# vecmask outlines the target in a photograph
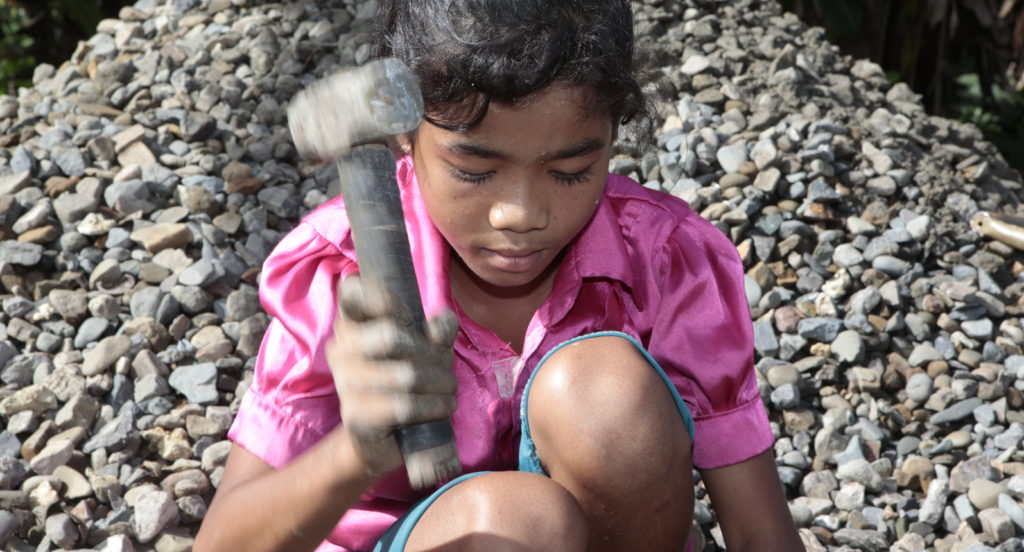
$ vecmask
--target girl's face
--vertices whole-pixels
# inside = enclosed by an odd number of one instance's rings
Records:
[[[560,253],[590,219],[603,195],[613,134],[610,116],[584,108],[580,90],[556,85],[513,105],[492,102],[482,122],[466,132],[449,131],[428,123],[420,126],[412,143],[415,171],[429,216],[457,254],[463,268],[483,287],[498,291],[517,289],[527,293],[548,281]]]

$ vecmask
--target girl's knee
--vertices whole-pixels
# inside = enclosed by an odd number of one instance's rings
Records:
[[[412,532],[407,550],[548,550],[552,549],[582,551],[586,549],[588,527],[584,513],[573,496],[559,484],[543,476],[520,472],[495,472],[466,480],[443,494],[425,513]]]
[[[667,384],[639,350],[627,339],[615,336],[600,336],[577,341],[556,351],[538,370],[528,398],[528,422],[535,441],[571,442],[580,454],[594,447],[593,453],[608,452],[609,448],[664,449],[675,442],[686,454],[685,462],[689,464],[689,438],[683,417]]]

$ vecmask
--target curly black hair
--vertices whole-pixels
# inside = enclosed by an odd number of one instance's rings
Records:
[[[377,57],[396,56],[408,65],[421,84],[427,120],[446,129],[464,131],[481,122],[491,101],[514,104],[558,81],[585,89],[589,109],[607,110],[613,122],[624,124],[646,116],[646,102],[634,62],[634,41],[630,0],[380,0],[379,26],[374,39]]]

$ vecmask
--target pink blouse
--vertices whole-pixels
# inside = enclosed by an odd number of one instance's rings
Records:
[[[527,379],[545,352],[571,337],[602,330],[618,330],[636,337],[663,367],[692,412],[696,424],[692,461],[697,468],[714,468],[737,463],[763,452],[774,442],[764,406],[759,397],[753,367],[752,327],[742,281],[743,269],[734,246],[720,231],[696,214],[680,199],[644,188],[629,178],[609,174],[605,194],[592,220],[568,248],[554,281],[552,292],[530,321],[521,357],[493,333],[470,320],[451,299],[449,283],[450,248],[425,212],[410,157],[398,160],[397,171],[416,273],[427,316],[449,307],[458,313],[461,327],[455,345],[453,368],[458,380],[457,409],[453,416],[457,448],[465,472],[515,469],[520,435],[519,404]],[[358,271],[344,204],[340,196],[317,208],[280,241],[264,265],[260,289],[261,304],[273,319],[263,339],[252,384],[243,398],[228,437],[278,469],[308,449],[341,422],[337,397],[323,351],[336,313],[335,281]],[[391,523],[428,492],[413,492],[400,469],[365,494],[360,503],[345,514],[318,551],[370,550]]]

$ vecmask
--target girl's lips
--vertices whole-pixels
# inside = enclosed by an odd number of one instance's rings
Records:
[[[495,268],[502,271],[519,273],[531,271],[541,258],[543,250],[495,250],[483,248],[483,252],[486,260]]]

